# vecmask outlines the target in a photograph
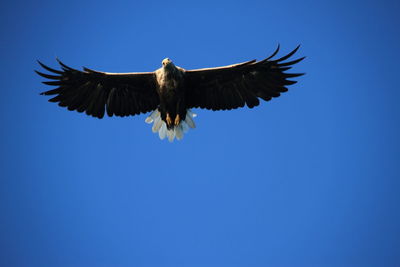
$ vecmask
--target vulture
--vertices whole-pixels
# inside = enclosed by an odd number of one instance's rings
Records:
[[[48,101],[58,103],[59,106],[85,113],[94,117],[101,118],[105,115],[122,117],[143,113],[152,112],[146,119],[146,123],[153,123],[152,130],[155,134],[157,131],[161,139],[167,138],[171,143],[175,137],[180,140],[189,128],[195,128],[193,108],[199,108],[213,110],[229,110],[244,107],[252,108],[260,104],[260,99],[268,101],[288,90],[287,86],[297,82],[289,79],[303,75],[303,73],[286,73],[292,66],[306,57],[302,57],[291,61],[286,61],[299,49],[299,45],[288,54],[277,59],[271,59],[279,52],[279,44],[274,53],[269,57],[260,61],[252,60],[241,63],[220,67],[187,70],[175,65],[169,58],[163,59],[161,67],[153,72],[115,73],[97,71],[84,67],[82,71],[69,67],[57,59],[61,67],[61,71],[51,68],[38,61],[39,65],[51,74],[34,71],[48,80],[43,83],[57,88],[40,93],[41,95],[54,96]]]

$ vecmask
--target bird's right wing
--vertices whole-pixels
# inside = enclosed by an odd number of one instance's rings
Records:
[[[299,46],[287,55],[275,60],[270,59],[279,52],[279,45],[277,49],[270,57],[260,61],[253,60],[242,63],[221,67],[191,70],[185,71],[185,80],[187,88],[186,102],[189,108],[203,108],[215,110],[228,110],[242,107],[246,104],[250,108],[260,105],[259,98],[268,101],[272,98],[280,96],[281,93],[288,90],[286,87],[297,82],[287,79],[303,75],[300,73],[284,73],[293,65],[301,61],[304,57],[288,62],[284,62],[289,58],[298,50]]]
[[[157,93],[155,75],[153,72],[141,73],[109,73],[96,71],[85,68],[81,71],[72,68],[67,66],[58,60],[62,70],[55,70],[39,62],[42,67],[52,73],[51,75],[35,71],[41,76],[51,80],[42,83],[55,86],[58,88],[40,93],[43,95],[56,95],[48,101],[53,102],[59,102],[58,106],[66,107],[70,110],[76,110],[98,118],[103,118],[106,109],[108,115],[125,116],[134,115],[151,111],[156,109],[159,104],[159,98]]]

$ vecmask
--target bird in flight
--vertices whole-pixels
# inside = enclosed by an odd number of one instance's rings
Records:
[[[199,108],[215,110],[229,110],[247,106],[252,108],[260,104],[260,99],[268,101],[289,89],[285,88],[297,82],[288,79],[303,75],[303,73],[284,73],[293,65],[304,59],[303,57],[290,61],[286,61],[298,50],[299,46],[288,54],[278,59],[271,59],[279,52],[279,45],[275,52],[269,57],[260,61],[253,60],[228,66],[190,70],[186,70],[177,66],[168,58],[164,59],[160,68],[153,72],[113,73],[97,71],[84,67],[82,71],[74,69],[57,60],[61,67],[61,71],[51,68],[38,61],[41,66],[52,74],[41,73],[37,70],[36,73],[49,80],[42,83],[58,87],[40,94],[54,96],[49,102],[58,102],[59,106],[85,113],[94,117],[103,118],[104,114],[123,117],[143,113],[152,112],[150,116],[146,118],[146,123],[153,123],[152,129],[154,133],[158,132],[161,139],[167,138],[172,142],[175,137],[180,140],[189,128],[195,128],[193,108]]]

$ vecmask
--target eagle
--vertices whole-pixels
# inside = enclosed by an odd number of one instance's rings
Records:
[[[160,139],[167,138],[171,143],[176,137],[179,141],[190,128],[195,128],[193,108],[198,108],[212,110],[229,110],[244,107],[252,108],[260,104],[260,99],[268,101],[288,90],[287,86],[297,83],[289,78],[301,76],[305,73],[286,73],[292,66],[306,57],[302,57],[291,61],[286,61],[298,50],[300,45],[286,55],[277,59],[272,59],[279,51],[279,44],[277,48],[269,57],[259,61],[253,60],[227,66],[188,70],[175,65],[168,57],[164,59],[160,68],[152,72],[114,73],[97,71],[84,67],[82,71],[67,66],[57,58],[61,71],[51,68],[38,61],[39,65],[51,74],[35,71],[37,74],[47,79],[44,84],[57,87],[54,89],[42,92],[40,95],[55,96],[48,101],[58,103],[58,105],[72,111],[84,112],[88,115],[102,119],[106,112],[108,116],[118,116],[122,117],[144,113],[152,112],[146,119],[146,123],[153,123],[152,131],[159,134]]]

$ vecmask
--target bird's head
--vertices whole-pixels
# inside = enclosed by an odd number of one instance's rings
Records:
[[[170,67],[174,66],[173,62],[168,58],[165,58],[162,62],[162,64],[164,68],[169,67]]]

